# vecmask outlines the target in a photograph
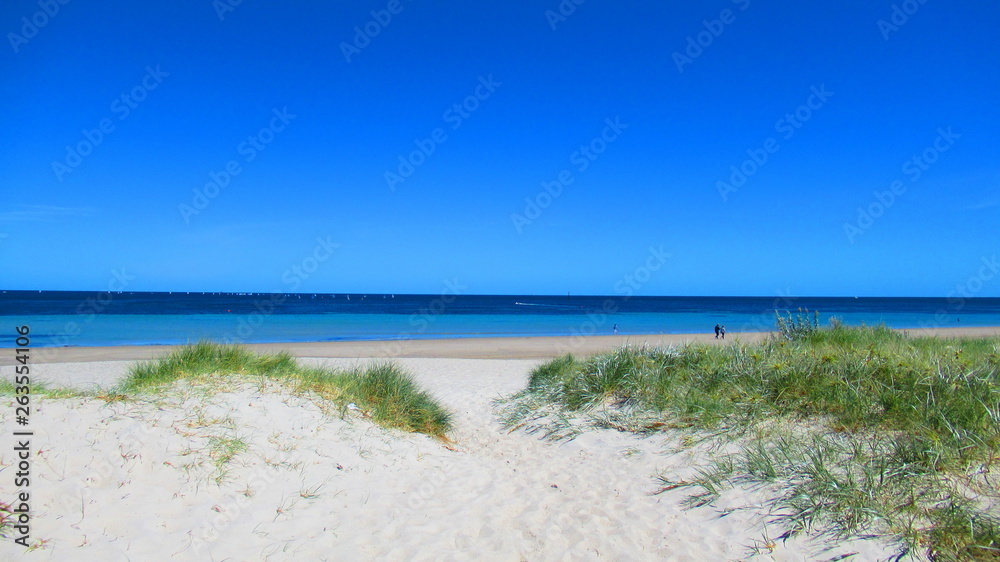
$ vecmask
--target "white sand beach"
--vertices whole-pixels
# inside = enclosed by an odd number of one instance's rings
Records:
[[[325,411],[322,402],[293,394],[272,382],[221,376],[199,383],[181,382],[147,400],[108,402],[92,398],[36,398],[32,419],[31,544],[38,546],[29,552],[7,539],[0,540],[0,559],[75,560],[601,560],[885,560],[897,553],[898,546],[877,539],[851,540],[800,536],[778,541],[781,529],[765,506],[767,490],[729,490],[709,507],[685,508],[683,488],[657,494],[659,473],[681,480],[703,464],[705,451],[687,444],[679,431],[643,438],[607,429],[586,432],[571,441],[551,442],[522,430],[508,431],[498,420],[493,400],[522,389],[538,359],[401,358],[397,361],[455,414],[451,442],[377,427],[357,411]],[[129,361],[39,363],[35,377],[63,386],[108,387],[125,373]],[[0,499],[13,500],[13,457],[10,432],[0,455]],[[303,358],[304,363],[345,367],[368,358]],[[4,428],[15,427],[9,402],[1,411]],[[239,440],[246,449],[226,449]],[[0,373],[9,378],[13,368],[3,367]]]

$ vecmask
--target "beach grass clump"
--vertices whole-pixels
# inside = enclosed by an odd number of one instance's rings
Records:
[[[286,352],[270,355],[256,354],[244,346],[220,344],[208,341],[203,341],[196,344],[182,347],[164,357],[134,365],[129,371],[128,377],[118,387],[119,391],[128,391],[170,383],[183,378],[191,378],[216,373],[251,375],[281,378],[290,376],[299,369],[293,357]]]
[[[412,377],[396,364],[389,362],[383,362],[364,367],[357,367],[345,372],[334,372],[317,369],[304,370],[300,375],[301,387],[344,404],[354,403],[369,413],[375,422],[387,427],[439,436],[443,436],[450,426],[451,414],[428,393],[419,389]]]
[[[793,340],[801,339],[815,333],[819,330],[819,311],[813,311],[813,317],[810,321],[808,308],[799,308],[794,318],[790,311],[785,311],[787,317],[783,317],[776,309],[775,312],[777,329],[779,334],[786,339]]]
[[[537,367],[530,377],[528,391],[546,393],[567,409],[576,410],[600,403],[627,401],[706,427],[721,424],[734,425],[769,416],[822,417],[839,430],[880,429],[906,432],[916,438],[947,445],[949,453],[934,466],[1000,447],[998,356],[996,340],[942,340],[931,338],[910,338],[880,326],[823,330],[793,342],[778,337],[753,345],[737,343],[725,346],[693,344],[671,349],[627,347],[582,360],[567,355]]]
[[[780,483],[786,493],[777,499],[792,532],[822,526],[844,533],[865,533],[874,528],[897,534],[941,560],[1000,560],[999,481],[991,475],[1000,456],[1000,339],[955,339],[915,338],[878,326],[816,328],[805,314],[786,321],[787,331],[756,344],[733,343],[725,346],[694,344],[668,349],[628,347],[584,359],[565,356],[542,365],[531,374],[528,388],[514,400],[545,398],[568,412],[581,412],[625,405],[629,412],[660,415],[661,424],[618,423],[616,427],[729,429],[745,443],[739,453],[721,456],[695,480],[683,484],[701,488],[695,502],[711,501],[726,482]],[[772,432],[753,432],[753,428],[785,424]]]
[[[1000,551],[1000,522],[996,508],[998,482],[980,465],[971,471],[931,471],[924,464],[896,455],[891,436],[809,431],[786,425],[775,435],[744,440],[738,452],[716,457],[691,480],[679,482],[663,474],[659,478],[664,490],[685,486],[696,490],[687,500],[693,507],[709,504],[727,487],[737,485],[770,485],[778,490],[771,504],[786,529],[784,538],[803,531],[817,530],[839,537],[891,534],[902,540],[907,551],[924,551],[932,560],[995,560]]]
[[[120,398],[145,389],[160,387],[181,379],[205,377],[213,374],[258,376],[288,383],[301,392],[310,392],[322,399],[336,404],[342,412],[346,412],[348,404],[353,404],[382,426],[412,432],[418,432],[442,438],[450,428],[450,414],[434,397],[419,388],[411,375],[394,363],[380,363],[347,371],[306,367],[298,364],[289,353],[257,354],[243,346],[201,342],[175,350],[168,355],[132,366],[127,377],[111,394]]]
[[[70,388],[65,388],[52,386],[44,382],[33,381],[30,385],[30,391],[32,395],[50,398],[61,398],[88,397],[93,395],[92,392]],[[18,389],[21,388],[21,394],[24,394],[24,385],[18,385],[13,380],[0,380],[0,396],[9,396],[13,397],[18,395]]]

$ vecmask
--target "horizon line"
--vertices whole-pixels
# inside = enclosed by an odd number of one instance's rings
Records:
[[[572,298],[577,297],[622,299],[647,298],[763,298],[797,300],[808,299],[922,299],[938,299],[951,298],[945,295],[790,295],[617,295],[582,293],[578,294],[528,293],[448,293],[454,297],[530,297],[553,298]],[[0,295],[10,292],[25,293],[59,293],[158,294],[234,295],[239,296],[268,295],[318,295],[371,296],[438,296],[442,293],[414,293],[398,292],[394,293],[368,292],[301,292],[247,291],[217,291],[153,290],[121,291],[77,289],[0,289]],[[976,299],[1000,299],[1000,297],[972,297],[963,297],[963,300]]]

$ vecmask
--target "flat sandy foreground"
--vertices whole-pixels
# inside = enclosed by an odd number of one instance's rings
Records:
[[[657,494],[659,474],[676,481],[692,477],[707,459],[706,447],[690,444],[690,435],[677,431],[644,438],[609,430],[590,430],[572,440],[555,442],[501,425],[495,400],[523,389],[532,368],[548,358],[570,351],[582,355],[629,343],[666,344],[715,338],[700,335],[599,338],[519,338],[404,342],[395,359],[455,414],[450,444],[422,435],[380,429],[355,409],[343,413],[271,382],[221,375],[200,383],[183,382],[130,402],[34,397],[31,421],[30,543],[39,547],[29,551],[13,543],[13,532],[0,541],[0,559],[77,560],[542,560],[886,560],[898,553],[899,546],[880,539],[850,540],[801,536],[774,541],[783,532],[766,505],[772,489],[729,489],[709,506],[688,509],[683,502],[691,490],[677,489]],[[32,364],[33,380],[80,388],[107,388],[121,378],[133,361],[165,353],[169,348],[66,348],[46,355],[54,362]],[[266,345],[261,350],[287,349],[308,364],[342,367],[372,361],[382,343]],[[9,398],[0,413],[5,433],[0,459],[0,501],[14,501],[16,468],[14,406]],[[962,335],[1000,335],[1000,329],[971,329]],[[13,366],[2,366],[0,376],[11,378]]]

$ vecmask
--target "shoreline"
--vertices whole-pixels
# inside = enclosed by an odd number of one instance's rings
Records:
[[[435,339],[252,343],[243,344],[254,351],[268,353],[287,351],[296,357],[339,358],[445,358],[468,359],[550,359],[569,353],[577,355],[589,355],[606,351],[628,344],[659,346],[681,345],[689,343],[720,344],[735,341],[751,343],[763,340],[774,332],[730,332],[727,340],[716,340],[713,333],[620,335],[612,336],[533,336]],[[46,363],[149,360],[167,354],[183,345],[145,345],[139,346],[49,347],[32,348],[32,363]],[[959,328],[924,328],[895,330],[915,336],[948,337],[985,337],[1000,336],[1000,327],[965,327]],[[6,354],[0,357],[0,366],[15,365],[14,355]]]

